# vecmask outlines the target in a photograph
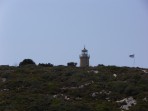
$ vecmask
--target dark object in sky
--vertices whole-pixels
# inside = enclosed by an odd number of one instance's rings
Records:
[[[131,58],[134,58],[136,56],[133,54],[128,56]]]
[[[36,65],[34,61],[31,59],[25,59],[21,62],[20,62],[19,66],[32,65]]]

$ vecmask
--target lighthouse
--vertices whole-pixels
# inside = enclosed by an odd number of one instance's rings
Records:
[[[80,67],[89,67],[89,60],[90,56],[88,55],[88,51],[84,46],[84,48],[81,53],[80,58]]]

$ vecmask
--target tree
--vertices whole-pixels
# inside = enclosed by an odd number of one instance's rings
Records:
[[[77,63],[71,62],[70,62],[66,64],[68,65],[66,66],[69,66],[76,67]]]
[[[20,62],[19,66],[32,65],[36,65],[34,61],[31,59],[25,59],[21,62]]]

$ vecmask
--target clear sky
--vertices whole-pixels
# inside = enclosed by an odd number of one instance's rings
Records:
[[[0,65],[14,65],[19,64],[19,62],[26,58],[29,58],[33,60],[37,63],[51,63],[55,65],[65,65],[69,62],[77,62],[79,65],[79,55],[84,46],[85,45],[88,50],[91,57],[90,60],[90,65],[95,66],[99,64],[109,65],[126,66],[133,66],[133,59],[128,56],[134,53],[135,55],[136,62],[135,66],[143,67],[148,68],[148,4],[147,0],[0,0]]]

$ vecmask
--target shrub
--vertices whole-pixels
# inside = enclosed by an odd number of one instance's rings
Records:
[[[20,62],[19,66],[32,65],[36,65],[34,61],[31,59],[25,59],[21,62]]]
[[[76,67],[77,63],[71,62],[70,62],[66,64],[68,65],[66,66],[69,66]]]
[[[48,67],[53,67],[53,64],[49,63],[45,64],[43,63],[39,63],[38,67],[39,66]]]

